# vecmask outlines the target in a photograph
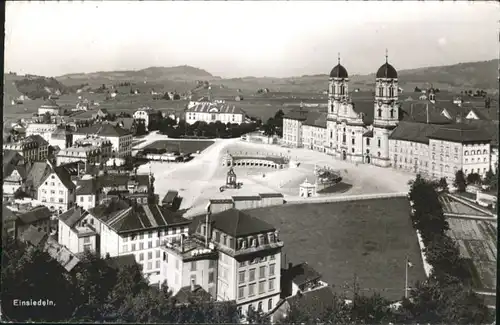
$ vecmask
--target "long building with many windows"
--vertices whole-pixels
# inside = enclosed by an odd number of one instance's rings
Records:
[[[391,167],[423,174],[429,177],[453,179],[456,171],[462,169],[466,174],[477,173],[483,176],[490,169],[496,172],[498,165],[498,125],[491,127],[480,126],[477,122],[495,124],[491,121],[478,121],[478,114],[467,114],[463,120],[449,114],[458,105],[452,102],[444,104],[438,100],[439,95],[432,87],[423,100],[413,101],[408,98],[399,102],[400,89],[396,70],[388,61],[386,56],[386,61],[378,70],[375,77],[375,90],[373,99],[354,100],[348,90],[349,80],[347,71],[339,62],[332,70],[330,74],[328,96],[328,108],[326,114],[309,111],[303,108],[293,110],[284,116],[283,125],[283,142],[286,146],[307,148],[324,152],[339,159],[385,167]]]

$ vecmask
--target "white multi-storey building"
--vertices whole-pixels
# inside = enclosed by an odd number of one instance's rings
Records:
[[[159,121],[162,117],[162,116],[161,112],[157,110],[153,110],[152,108],[148,107],[142,107],[144,108],[139,108],[135,113],[134,111],[133,118],[135,120],[143,120],[145,125],[146,131],[148,131],[148,127],[152,121]]]
[[[64,212],[74,205],[75,201],[75,184],[71,181],[71,177],[65,168],[53,166],[50,162],[47,162],[50,171],[43,176],[40,181],[40,184],[37,190],[37,197],[39,201],[41,201],[43,205],[47,206],[51,211],[59,213]]]
[[[161,206],[149,204],[131,206],[118,200],[119,204],[109,202],[90,209],[89,213],[100,221],[100,254],[105,257],[108,253],[110,257],[133,254],[138,262],[142,267],[143,273],[148,280],[150,284],[159,284],[162,280],[160,276],[160,266],[162,259],[160,246],[166,242],[174,239],[181,234],[187,234],[190,220],[184,218],[179,214]]]
[[[340,159],[360,163],[373,164],[382,167],[402,168],[412,172],[425,174],[437,178],[445,177],[450,180],[454,177],[454,171],[461,169],[466,173],[478,173],[483,176],[490,167],[495,171],[498,158],[497,146],[491,146],[494,137],[498,138],[498,130],[482,130],[468,120],[456,122],[446,117],[441,104],[437,103],[435,90],[430,89],[423,105],[412,105],[405,112],[398,100],[398,73],[388,62],[386,56],[386,62],[378,69],[375,79],[375,93],[373,101],[352,101],[348,91],[348,72],[339,62],[330,72],[328,108],[326,122],[326,139],[322,141],[323,133],[317,128],[323,124],[316,117],[317,113],[308,111],[302,108],[286,114],[283,121],[283,141],[286,145],[323,151],[320,144],[324,142],[324,151],[328,154]],[[315,120],[316,129],[311,129],[311,120]],[[447,155],[451,161],[446,161]]]
[[[40,135],[43,139],[50,143],[52,133],[54,133],[58,128],[59,127],[55,124],[33,123],[30,123],[26,128],[26,136],[36,135]]]
[[[110,141],[112,145],[111,157],[121,158],[131,155],[131,151],[133,136],[131,132],[122,128],[118,126],[112,125],[108,123],[104,123],[100,124],[96,124],[89,127],[81,128],[76,131],[73,136],[73,141],[75,142],[78,140],[87,138],[92,135],[101,137]]]
[[[277,304],[280,298],[280,274],[282,242],[279,238],[278,231],[271,225],[236,209],[230,209],[214,214],[210,214],[211,207],[207,207],[208,213],[195,219],[196,230],[192,237],[201,244],[198,255],[206,262],[197,264],[194,270],[192,265],[184,269],[182,276],[176,265],[181,263],[169,246],[165,250],[168,254],[168,262],[164,273],[167,278],[168,285],[175,282],[175,274],[179,274],[179,279],[182,278],[184,282],[178,284],[178,286],[184,285],[190,281],[202,287],[219,301],[235,300],[241,314],[246,315],[251,308],[265,312],[271,311]],[[215,251],[218,255],[217,263],[211,262]],[[169,271],[169,267],[177,269],[178,273]],[[212,279],[210,273],[214,274]]]
[[[185,119],[187,124],[193,124],[198,121],[203,121],[207,123],[210,123],[218,121],[225,124],[228,123],[237,124],[241,124],[245,122],[245,112],[240,108],[235,106],[222,103],[206,102],[201,102],[186,109],[185,112]]]

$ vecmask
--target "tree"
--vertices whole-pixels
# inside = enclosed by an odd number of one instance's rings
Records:
[[[457,189],[458,192],[465,192],[466,188],[466,180],[464,174],[462,170],[458,170],[455,175],[454,185]]]
[[[489,169],[485,175],[485,176],[482,182],[483,185],[489,186],[490,190],[494,190],[493,191],[497,190],[498,186],[498,176],[495,175],[491,169]]]
[[[438,185],[439,189],[440,189],[444,192],[448,192],[448,184],[446,178],[445,179],[444,177],[439,180]]]
[[[426,259],[429,264],[433,266],[434,276],[439,277],[446,277],[451,276],[462,280],[463,281],[467,281],[470,276],[465,265],[465,261],[461,258],[458,246],[450,237],[446,235],[436,236],[430,240],[425,249]]]
[[[419,87],[415,87],[414,90],[414,92],[421,92],[421,89]]]
[[[477,173],[472,173],[468,175],[467,176],[467,184],[480,184],[481,182],[481,176]]]
[[[146,135],[147,133],[145,123],[142,121],[138,121],[136,124],[135,131],[135,135],[138,136]]]
[[[263,324],[270,323],[270,317],[265,315],[263,311],[261,310],[256,310],[253,308],[249,308],[248,312],[246,316],[246,320],[248,324]]]

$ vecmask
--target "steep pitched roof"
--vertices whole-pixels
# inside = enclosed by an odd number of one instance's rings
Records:
[[[19,212],[18,217],[22,222],[22,223],[26,225],[34,223],[43,220],[49,220],[53,213],[45,206],[41,205],[33,208],[30,210],[26,212],[20,213]]]
[[[327,113],[321,112],[316,112],[310,111],[312,112],[309,112],[306,119],[303,124],[306,125],[323,128],[326,128],[326,125]]]
[[[98,182],[95,178],[92,179],[78,180],[77,183],[76,195],[90,195],[94,194],[99,190],[98,186]]]
[[[291,309],[300,312],[306,312],[313,315],[320,315],[334,307],[337,301],[337,298],[333,291],[331,287],[326,286],[318,289],[313,290],[304,292],[293,296],[288,298],[287,301],[289,304]]]
[[[73,189],[77,186],[72,182],[70,173],[63,167],[59,166],[56,167],[54,167],[53,170],[59,178],[65,187],[69,189]]]
[[[22,179],[26,179],[26,174],[27,176],[26,169],[23,165],[15,165],[10,163],[8,164],[4,164],[3,167],[3,177],[5,178],[11,175],[15,170],[18,172]]]
[[[6,164],[17,164],[18,162],[23,160],[23,159],[22,155],[18,152],[14,150],[5,149],[4,151],[3,149],[3,163],[4,167]]]
[[[407,102],[402,103],[403,116],[401,117],[403,121],[410,122],[420,123],[441,124],[448,124],[453,122],[442,114],[444,108],[452,115],[455,113],[452,113],[460,107],[452,103],[448,103],[443,106],[442,103],[436,102],[436,104],[426,101],[411,101]],[[449,111],[453,110],[452,112]]]
[[[213,300],[212,296],[199,285],[195,285],[195,286],[193,291],[190,286],[186,286],[181,288],[173,298],[179,303],[186,304],[191,303],[195,303],[209,302]]]
[[[401,121],[398,125],[393,131],[389,137],[389,139],[415,142],[427,144],[429,143],[429,136],[436,131],[439,127],[439,125],[422,123],[416,123]]]
[[[190,220],[183,218],[180,213],[172,211],[161,206],[148,204],[135,206],[113,212],[106,215],[95,215],[98,218],[118,233],[135,231],[148,230],[170,226],[185,224],[189,224]],[[95,208],[90,210],[94,216]]]
[[[307,262],[304,262],[284,271],[282,276],[285,276],[299,286],[308,283],[312,281],[318,280],[321,278],[321,274],[319,273],[310,266],[309,266]]]
[[[40,147],[47,146],[50,144],[42,137],[38,134],[34,134],[27,137],[26,137],[24,141],[29,142],[27,141],[32,141],[37,143]]]
[[[80,207],[73,207],[57,217],[68,226],[71,228],[78,222],[83,219],[83,218],[89,214],[87,211]]]
[[[137,263],[134,254],[126,254],[128,255],[113,256],[115,257],[106,258],[105,261],[108,266],[116,270],[135,265]]]
[[[18,219],[17,215],[10,209],[8,208],[6,204],[2,204],[2,214],[1,216],[2,222],[14,221]]]
[[[48,236],[48,234],[47,233],[43,231],[39,231],[36,227],[30,225],[21,235],[21,239],[24,241],[29,243],[34,246],[38,246],[43,243]]]
[[[90,134],[102,136],[107,137],[120,137],[131,134],[129,130],[126,130],[118,126],[107,123],[100,124],[95,124],[91,126],[78,129],[74,134]]]
[[[36,189],[40,186],[51,172],[52,171],[50,165],[46,162],[34,162],[27,174],[26,183],[29,187],[31,185]]]
[[[227,210],[211,215],[210,218],[214,228],[234,237],[239,237],[266,232],[275,231],[275,227],[259,219],[249,215],[239,210],[233,208],[228,210]]]
[[[301,108],[297,109],[293,109],[289,112],[284,115],[284,118],[289,119],[301,121],[305,121],[307,118],[309,111]]]
[[[477,128],[466,124],[460,123],[447,126],[442,126],[436,131],[429,135],[429,138],[463,143],[468,142],[489,142],[493,139],[486,131]]]

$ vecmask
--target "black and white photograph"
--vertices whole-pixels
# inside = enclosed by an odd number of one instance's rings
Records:
[[[3,185],[0,310],[0,321],[13,323],[316,324],[496,324],[500,52],[500,3],[491,1],[290,1],[5,1],[3,100]]]

